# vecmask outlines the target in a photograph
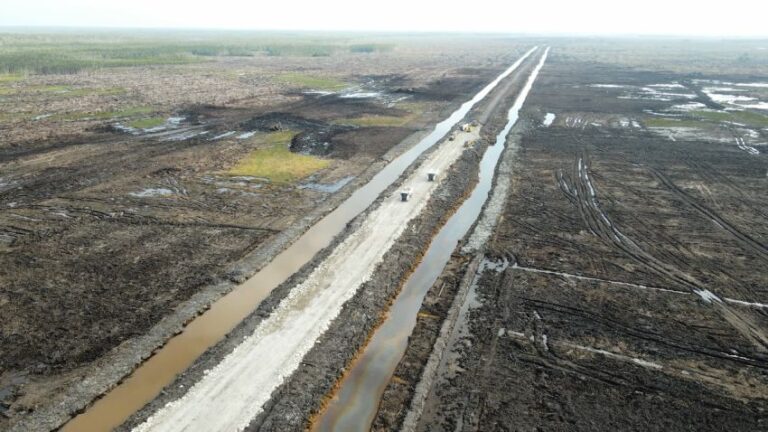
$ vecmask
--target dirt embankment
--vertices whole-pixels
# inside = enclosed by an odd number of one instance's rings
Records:
[[[449,211],[471,189],[465,179],[476,177],[477,164],[484,149],[484,144],[466,152],[454,166],[450,179],[430,201],[426,212],[408,228],[407,233],[388,254],[372,279],[361,288],[358,293],[347,305],[323,338],[304,359],[302,367],[279,388],[263,413],[254,420],[251,429],[274,430],[302,429],[308,417],[319,409],[324,397],[332,388],[349,362],[363,343],[380,318],[380,312],[396,293],[399,284],[392,281],[401,281],[408,273],[436,229]],[[183,394],[182,388],[188,388],[199,379],[204,371],[214,365],[258,325],[279,303],[295,284],[299,283],[307,276],[314,265],[322,260],[345,236],[340,236],[335,242],[302,270],[275,291],[250,318],[245,321],[224,341],[208,352],[189,370],[174,383],[168,387],[168,391],[144,409],[122,427],[126,429],[141,422],[155,410]],[[503,126],[503,121],[488,128],[483,134],[493,136],[493,131],[489,128]],[[346,231],[351,233],[362,218],[358,217]],[[396,190],[396,184],[388,192]]]
[[[256,418],[254,425],[260,425],[265,422],[264,416],[271,416],[281,412],[281,408],[275,408],[279,404],[289,405],[302,413],[298,419],[295,412],[284,412],[279,416],[286,416],[282,421],[292,420],[292,428],[300,429],[307,417],[319,407],[325,393],[332,387],[343,367],[339,366],[347,363],[365,340],[368,332],[359,330],[373,328],[379,317],[379,312],[394,294],[398,285],[383,281],[402,280],[414,258],[431,236],[438,222],[444,215],[468,189],[466,182],[457,180],[463,176],[471,176],[479,160],[475,151],[466,151],[451,171],[456,171],[455,180],[446,182],[443,189],[431,199],[428,205],[429,210],[410,225],[406,237],[399,241],[403,250],[390,251],[385,258],[386,268],[378,267],[374,278],[363,286],[358,293],[348,304],[326,334],[306,357],[300,370],[279,389],[263,415]],[[305,279],[317,263],[321,262],[346,236],[341,234],[334,242],[291,278],[275,290],[250,317],[238,326],[225,340],[207,352],[162,395],[129,420],[122,428],[126,430],[139,423],[158,408],[182,395],[184,391],[175,389],[187,388],[199,379],[206,370],[219,362],[221,358],[235,348],[245,336],[251,333],[257,326],[280,302],[289,293],[291,288]],[[366,214],[376,208],[376,204],[354,220],[344,232],[353,232]],[[394,185],[381,195],[386,196],[398,188]],[[320,370],[325,371],[325,376],[318,374]]]
[[[251,426],[251,430],[296,430],[303,425],[298,421],[306,418],[307,414],[319,411],[324,398],[330,396],[346,368],[353,360],[359,349],[363,349],[366,339],[383,317],[382,313],[395,296],[434,234],[460,203],[461,198],[470,192],[475,184],[462,184],[467,178],[475,180],[478,170],[477,164],[485,149],[482,145],[467,152],[446,177],[450,180],[437,197],[432,199],[427,210],[397,243],[384,259],[372,278],[346,306],[342,313],[304,361],[304,365],[274,397],[270,410],[258,417]],[[529,69],[523,66],[468,117],[475,118],[484,114],[487,122],[482,131],[485,143],[489,142],[506,123],[506,112],[522,86]],[[531,60],[525,65],[529,66],[535,61]]]
[[[439,346],[443,349],[448,342],[454,325],[445,326],[446,319],[456,320],[470,286],[474,281],[474,270],[478,265],[472,266],[475,248],[468,252],[460,252],[466,243],[466,239],[457,249],[441,275],[427,293],[417,318],[416,324],[409,339],[407,348],[383,394],[380,405],[372,426],[373,431],[400,430],[411,405],[417,387],[424,378],[425,368],[439,339],[443,339]],[[498,166],[494,186],[481,218],[487,218],[488,207],[499,186],[500,176],[510,176],[521,134],[532,122],[523,116],[512,129],[508,137],[506,147]],[[503,126],[499,118],[489,117],[498,129]],[[478,230],[479,220],[471,232],[473,234]],[[456,301],[458,292],[464,292],[462,298]],[[439,362],[443,354],[439,353],[435,360]],[[480,249],[485,249],[485,244],[479,244]]]
[[[15,421],[34,417],[46,424],[58,424],[62,417],[78,410],[118,380],[198,312],[263,265],[273,255],[375,173],[388,160],[409,147],[424,133],[407,128],[356,128],[340,139],[343,158],[359,170],[356,179],[340,192],[332,195],[310,191],[269,187],[224,199],[217,195],[218,179],[207,177],[212,170],[226,166],[232,155],[249,151],[246,142],[194,139],[189,142],[117,141],[107,153],[105,143],[68,147],[59,161],[73,165],[67,169],[43,167],[40,176],[23,177],[17,188],[2,191],[1,200],[11,206],[3,215],[16,220],[11,247],[16,252],[2,256],[14,262],[4,268],[3,279],[9,282],[0,295],[0,307],[32,308],[4,322],[7,346],[3,346],[2,382],[4,410]],[[154,188],[171,191],[172,197],[126,197],[148,182]],[[455,108],[447,105],[439,111],[424,113],[413,126],[426,127]],[[100,379],[82,388],[83,379],[98,370]],[[378,137],[371,149],[358,145],[368,136]],[[89,159],[67,158],[87,149],[92,152]],[[20,228],[20,224],[45,224],[50,228]],[[52,301],[69,306],[61,310],[45,306]],[[58,336],[51,338],[49,326],[57,321]],[[240,114],[228,119],[247,128],[254,125],[240,123]],[[47,290],[45,295],[34,294],[38,288]],[[48,405],[51,393],[56,403]],[[85,290],[77,295],[72,287]],[[27,298],[21,303],[14,294]]]

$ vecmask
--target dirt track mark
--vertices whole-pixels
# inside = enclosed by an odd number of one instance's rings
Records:
[[[626,336],[652,342],[679,350],[743,364],[762,369],[768,369],[764,358],[757,358],[747,357],[743,355],[736,357],[729,353],[715,350],[688,343],[684,340],[675,340],[659,333],[628,326],[618,320],[597,314],[589,310],[567,305],[539,300],[520,296],[519,299],[526,305],[532,309],[565,316],[576,317],[589,322],[598,327],[603,327]]]
[[[589,162],[586,153],[582,153],[574,162],[572,176],[577,181],[571,181],[561,172],[557,175],[564,180],[560,187],[569,199],[574,200],[582,219],[592,233],[600,238],[607,244],[612,245],[653,272],[676,285],[684,288],[701,297],[702,301],[715,307],[725,319],[756,347],[761,352],[768,352],[768,335],[757,323],[755,318],[749,313],[735,311],[717,296],[705,288],[705,284],[688,273],[681,270],[667,260],[661,260],[649,253],[634,240],[623,233],[604,212],[599,202],[596,189],[589,175]]]
[[[651,167],[650,170],[657,179],[686,203],[720,227],[729,233],[735,238],[744,246],[755,253],[759,257],[768,262],[768,247],[767,247],[747,234],[741,231],[723,218],[713,210],[700,203],[680,188],[660,170]]]

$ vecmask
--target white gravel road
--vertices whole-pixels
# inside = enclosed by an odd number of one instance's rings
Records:
[[[327,259],[314,270],[305,282],[293,289],[273,313],[223,361],[209,372],[182,398],[166,405],[133,431],[230,431],[241,430],[259,413],[271,394],[299,365],[300,361],[339,313],[343,305],[371,275],[376,266],[413,218],[421,212],[440,182],[427,182],[427,172],[445,173],[463,152],[465,143],[479,138],[479,130],[458,133],[454,141],[444,141],[406,181],[401,189],[410,188],[412,195],[409,201],[401,203],[398,190],[368,216],[362,226],[337,247]]]

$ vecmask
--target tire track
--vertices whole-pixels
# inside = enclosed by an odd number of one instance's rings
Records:
[[[589,173],[589,161],[587,153],[583,152],[574,160],[572,176],[576,180],[569,184],[567,189],[575,193],[577,208],[584,222],[593,234],[602,239],[606,244],[611,245],[661,277],[670,281],[675,285],[686,289],[701,297],[702,301],[717,309],[721,316],[746,338],[762,353],[768,352],[768,336],[762,327],[758,325],[753,315],[743,311],[735,311],[715,294],[705,288],[706,285],[690,274],[683,271],[667,261],[663,261],[649,253],[634,240],[626,235],[617,227],[603,210],[598,199],[597,191],[591,180]]]
[[[753,252],[760,258],[768,262],[768,248],[757,240],[732,225],[713,210],[700,203],[680,188],[660,170],[653,168],[648,168],[659,181],[687,204],[696,210],[701,214],[729,233],[741,243],[745,247]]]

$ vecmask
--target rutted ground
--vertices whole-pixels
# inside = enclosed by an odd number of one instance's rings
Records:
[[[232,353],[213,369],[182,398],[163,408],[134,430],[185,430],[193,426],[202,430],[238,430],[244,428],[260,410],[275,388],[298,367],[303,357],[336,316],[345,302],[357,291],[361,282],[367,280],[373,270],[411,220],[421,212],[439,183],[426,181],[428,171],[446,172],[463,151],[465,144],[476,140],[479,135],[475,132],[457,134],[455,141],[445,141],[401,186],[411,191],[412,198],[404,203],[399,201],[399,193],[393,194],[351,235],[300,285],[296,287],[267,320]]]
[[[302,337],[283,338],[281,345],[288,349],[296,342],[307,349],[312,347],[315,333],[320,334],[323,330],[322,322],[330,323],[336,314],[334,307],[339,308],[344,301],[344,293],[355,293],[362,279],[356,275],[371,271],[380,261],[377,256],[386,253],[391,248],[385,244],[371,247],[371,240],[376,244],[377,239],[392,242],[406,227],[407,223],[398,220],[398,218],[412,219],[430,202],[428,193],[446,181],[452,186],[456,186],[453,177],[440,177],[445,179],[438,182],[426,182],[426,172],[434,170],[443,174],[459,155],[472,155],[476,152],[465,144],[477,140],[477,131],[469,133],[457,133],[454,140],[447,140],[420,165],[402,187],[411,189],[414,197],[406,203],[399,202],[398,191],[391,191],[375,210],[367,216],[360,227],[355,228],[350,236],[332,250],[330,255],[318,262],[319,266],[297,288],[291,289],[288,295],[253,332],[235,332],[246,335],[245,342],[253,340],[255,349],[267,349],[273,354],[277,354],[275,345],[269,343],[269,338],[260,336],[271,320],[287,320],[302,326],[309,326],[310,332]],[[210,404],[189,404],[189,399],[195,396],[208,383],[219,382],[210,374],[206,374],[186,396],[161,409],[144,424],[138,427],[156,427],[155,423],[179,407],[190,406],[197,410]],[[214,369],[223,373],[231,369],[224,364],[235,360],[245,345],[240,345]],[[286,315],[284,308],[290,308],[296,298],[308,297],[312,300],[308,303],[301,301],[303,313]],[[248,404],[249,410],[258,410],[249,414],[231,416],[232,421],[247,421],[260,410],[260,404]],[[255,364],[270,382],[281,383],[279,377],[287,375],[270,372],[264,367]],[[315,302],[329,302],[329,311],[318,315]],[[268,398],[271,392],[270,386],[257,386],[265,389],[253,397]],[[349,259],[350,248],[356,250],[362,247],[367,253],[352,253],[360,259]],[[218,400],[230,406],[234,406],[224,393]],[[291,368],[292,361],[281,361],[279,366]],[[320,393],[314,401],[306,401],[302,395],[303,403],[319,403]],[[369,254],[372,262],[362,261]],[[284,331],[287,327],[281,325],[277,332]],[[254,319],[262,316],[264,312],[255,314]],[[252,374],[241,374],[239,380]],[[327,288],[321,289],[327,283],[332,284]],[[459,186],[463,189],[465,183],[459,182]],[[268,411],[273,412],[275,407],[270,407]],[[315,384],[322,384],[322,378]],[[306,417],[310,412],[302,412]],[[446,201],[442,197],[437,201]],[[294,359],[300,361],[300,355]],[[294,423],[291,427],[300,427]],[[313,292],[320,289],[320,294]],[[311,320],[309,316],[317,316]],[[209,359],[203,359],[210,364]],[[250,364],[246,361],[240,364]]]
[[[117,127],[114,119],[100,118],[82,121],[69,134],[23,139],[8,135],[0,154],[0,247],[1,309],[3,317],[0,375],[3,422],[14,421],[33,412],[53,394],[61,394],[69,384],[79,382],[94,362],[125,341],[143,335],[164,317],[180,314],[178,320],[160,331],[168,338],[184,321],[253,271],[380,167],[382,157],[402,141],[407,146],[435,121],[497,74],[509,57],[497,57],[483,69],[466,69],[466,58],[456,67],[418,64],[418,48],[411,46],[403,61],[412,65],[407,74],[361,78],[358,86],[348,86],[334,94],[304,94],[288,79],[273,97],[249,96],[217,105],[167,105],[157,111],[161,123],[133,123],[133,129]],[[256,156],[276,145],[269,137],[284,130],[297,133],[292,142],[322,130],[333,130],[326,153],[317,155],[305,148],[293,149],[325,163],[310,176],[264,178],[233,171],[244,158]],[[27,81],[12,82],[13,94],[2,101],[11,104],[27,90]],[[278,59],[258,58],[241,60],[250,65],[268,62],[270,68],[279,68]],[[341,59],[325,59],[314,64],[331,69]],[[99,99],[87,99],[89,109],[105,109]],[[1,126],[8,129],[30,126],[12,121]],[[309,60],[292,58],[284,61],[295,67]],[[122,114],[146,118],[145,109]],[[102,72],[109,76],[132,72],[113,69]],[[44,95],[29,100],[30,104],[45,102]],[[45,122],[70,121],[53,116]],[[56,77],[33,77],[29,80],[52,80]],[[161,343],[163,336],[159,332],[152,343]],[[168,70],[161,68],[153,73],[163,76]],[[371,62],[389,61],[372,55]],[[356,63],[362,70],[374,64]],[[247,266],[233,265],[246,258]],[[140,348],[149,353],[156,345]],[[132,350],[137,362],[143,355]]]
[[[530,429],[587,430],[763,430],[768,424],[767,294],[768,272],[764,271],[768,241],[765,157],[721,139],[705,118],[695,136],[673,138],[641,126],[657,112],[667,112],[678,101],[617,96],[618,85],[645,88],[657,83],[683,82],[686,78],[663,73],[641,73],[578,62],[557,48],[531,96],[526,127],[519,130],[520,147],[511,170],[511,183],[504,207],[496,208],[497,225],[473,261],[474,248],[455,258],[425,302],[414,336],[388,390],[403,402],[382,405],[377,423],[380,429],[399,429],[411,396],[423,374],[427,359],[442,354],[422,404],[404,430],[526,430]],[[467,298],[450,307],[453,292],[466,293]],[[545,112],[557,114],[552,125],[544,125]],[[626,124],[606,122],[606,118],[625,118]],[[699,98],[698,91],[680,97]]]

